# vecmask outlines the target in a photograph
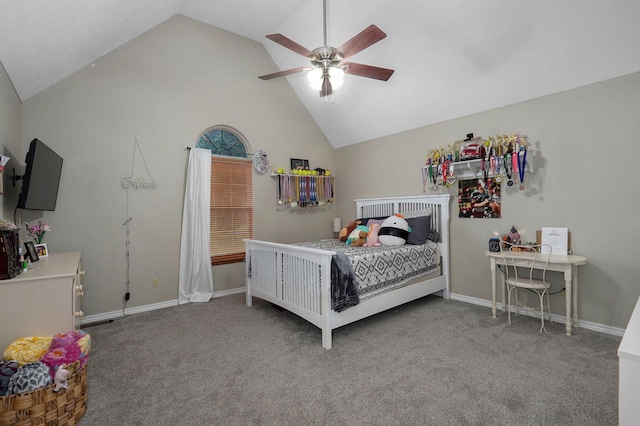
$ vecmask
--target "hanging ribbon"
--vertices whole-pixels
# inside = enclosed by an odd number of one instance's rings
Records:
[[[445,187],[447,183],[448,169],[448,161],[445,160],[442,166],[442,180],[444,186],[445,184]]]
[[[427,192],[426,191],[426,188],[429,177],[428,174],[428,167],[422,167],[422,173],[423,189],[423,193]]]
[[[437,187],[437,183],[436,182],[437,176],[434,176],[434,173],[433,166],[431,162],[429,162],[428,173],[429,179],[433,184],[431,188],[434,191],[438,189]]]
[[[521,150],[522,156],[518,152],[517,156],[518,160],[518,166],[520,181],[521,184],[519,188],[520,190],[524,190],[525,188],[524,182],[524,178],[526,162],[526,157],[527,153],[526,149]]]
[[[505,171],[508,180],[507,183],[508,186],[512,186],[513,184],[512,176],[512,172],[510,168],[510,164],[509,164],[511,160],[510,154],[506,153],[503,158],[504,162]]]

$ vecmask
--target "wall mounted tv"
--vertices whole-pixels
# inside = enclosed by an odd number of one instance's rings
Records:
[[[21,192],[19,196],[17,208],[35,210],[42,210],[51,211],[55,210],[60,179],[61,175],[63,159],[41,141],[36,138],[31,141],[29,150],[26,156],[26,169],[22,179],[23,180]]]

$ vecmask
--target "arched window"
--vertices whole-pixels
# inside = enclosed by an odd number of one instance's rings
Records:
[[[252,162],[248,157],[248,143],[243,135],[238,131],[228,126],[218,125],[206,129],[198,138],[196,147],[212,150],[211,197],[211,206],[210,250],[212,265],[218,265],[243,261],[245,254],[245,245],[242,239],[253,238],[253,204],[252,181]]]
[[[238,131],[228,126],[218,125],[207,129],[199,136],[196,147],[211,150],[212,155],[216,155],[247,158],[247,148],[248,144],[245,137]]]

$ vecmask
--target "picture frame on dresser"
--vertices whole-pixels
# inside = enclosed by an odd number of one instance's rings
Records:
[[[38,252],[37,251],[33,242],[29,241],[30,242],[25,242],[24,244],[26,251],[27,256],[31,262],[35,262],[39,260]]]
[[[47,245],[46,243],[43,243],[39,244],[35,244],[34,246],[38,257],[41,258],[47,257],[49,253],[48,250]]]

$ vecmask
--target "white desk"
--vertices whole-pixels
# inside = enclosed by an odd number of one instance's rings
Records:
[[[550,258],[547,270],[563,272],[565,283],[566,319],[566,334],[571,336],[572,325],[578,325],[578,311],[577,307],[578,287],[578,266],[583,265],[587,263],[587,259],[583,256],[571,255],[559,255],[555,254],[550,256]],[[503,265],[504,261],[501,252],[496,252],[486,251],[485,254],[490,258],[491,264],[492,290],[492,315],[496,319],[496,265]],[[504,311],[506,305],[505,296],[504,275],[502,281],[502,307]],[[527,252],[523,252],[518,255],[524,257],[528,256]]]

